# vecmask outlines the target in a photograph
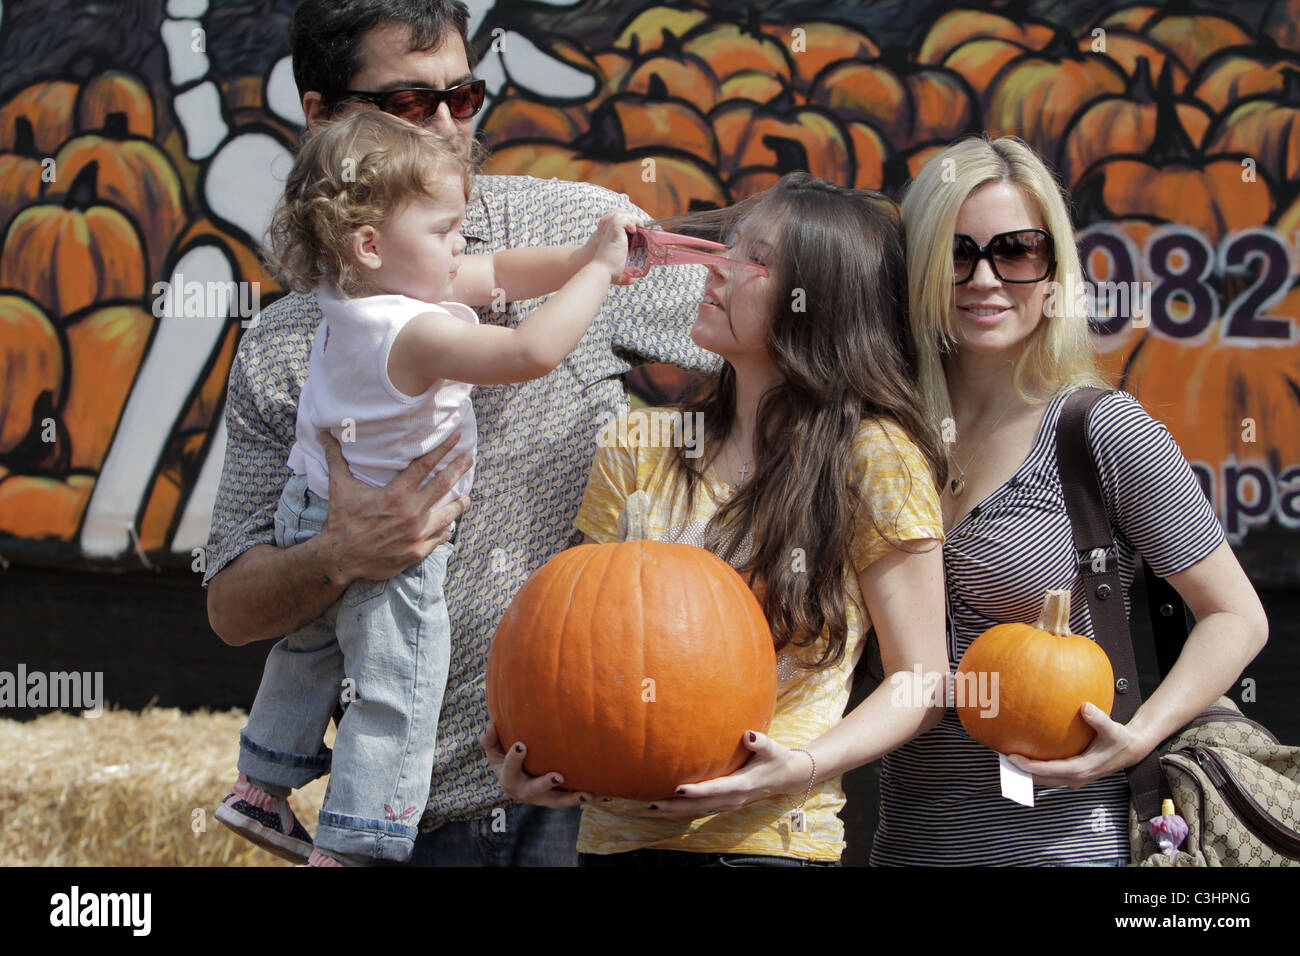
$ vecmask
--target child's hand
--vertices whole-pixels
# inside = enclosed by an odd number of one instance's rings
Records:
[[[628,239],[641,221],[628,211],[610,210],[601,219],[592,235],[583,248],[589,263],[596,263],[609,270],[612,284],[629,285],[634,279],[624,276],[628,250]]]

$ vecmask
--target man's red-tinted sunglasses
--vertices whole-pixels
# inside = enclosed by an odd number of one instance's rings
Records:
[[[656,230],[650,230],[638,227],[635,233],[629,238],[627,263],[624,275],[635,279],[646,275],[651,266],[667,264],[698,264],[740,267],[766,276],[770,273],[765,265],[726,257],[727,245],[699,238]]]
[[[452,117],[460,120],[469,119],[478,113],[484,103],[486,84],[485,80],[476,80],[443,90],[420,88],[403,88],[377,92],[348,90],[345,96],[373,104],[385,112],[418,125],[424,124],[435,114],[439,106],[445,102]]]

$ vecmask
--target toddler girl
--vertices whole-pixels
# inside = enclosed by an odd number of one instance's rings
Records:
[[[634,218],[625,212],[608,212],[584,246],[515,249],[487,255],[466,255],[460,228],[470,191],[470,163],[449,142],[389,114],[364,110],[315,132],[300,151],[271,225],[269,259],[299,292],[314,291],[324,317],[316,332],[288,465],[293,472],[275,514],[276,545],[289,548],[321,532],[328,510],[329,474],[320,432],[327,429],[338,441],[354,478],[383,487],[416,459],[460,433],[452,456],[473,454],[476,435],[470,396],[472,385],[511,383],[541,377],[555,368],[578,343],[596,316],[611,282],[621,280]],[[408,859],[430,784],[437,723],[448,672],[451,639],[442,585],[453,544],[449,541],[389,581],[355,580],[321,618],[282,639],[272,650],[241,743],[238,783],[215,813],[220,821],[276,855],[321,866]],[[314,844],[287,804],[289,791],[328,772],[332,773]],[[499,305],[552,292],[560,289],[516,328],[480,324],[470,305]],[[337,702],[347,704],[331,756],[322,737]],[[472,467],[433,508],[458,500],[472,487]]]

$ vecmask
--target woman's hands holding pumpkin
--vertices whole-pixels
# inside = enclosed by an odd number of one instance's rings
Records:
[[[505,793],[515,801],[556,809],[570,807],[578,804],[592,802],[592,794],[562,790],[563,777],[555,772],[535,777],[528,774],[523,767],[526,749],[522,742],[516,742],[507,753],[503,750],[493,723],[489,721],[479,738],[479,742],[500,782]]]
[[[726,810],[734,810],[764,798],[779,794],[804,795],[812,773],[812,764],[807,753],[792,750],[757,732],[748,732],[742,740],[753,755],[739,770],[727,776],[679,787],[676,797],[654,801],[651,807],[660,811],[695,818]]]
[[[1138,763],[1153,748],[1145,744],[1143,737],[1131,726],[1116,722],[1093,704],[1085,704],[1081,709],[1081,716],[1097,733],[1085,751],[1074,757],[1060,760],[1040,761],[1017,755],[1009,755],[1011,762],[1021,769],[1034,775],[1036,786],[1065,786],[1077,788]]]

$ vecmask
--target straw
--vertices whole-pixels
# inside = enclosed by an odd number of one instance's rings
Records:
[[[97,719],[56,712],[27,722],[0,719],[0,865],[119,866],[274,866],[290,864],[250,844],[215,820],[212,812],[232,788],[237,776],[238,737],[248,717],[243,711],[183,713],[176,709],[148,708],[141,712],[106,710]],[[325,789],[324,777],[293,794],[291,804],[302,823],[313,832]]]

